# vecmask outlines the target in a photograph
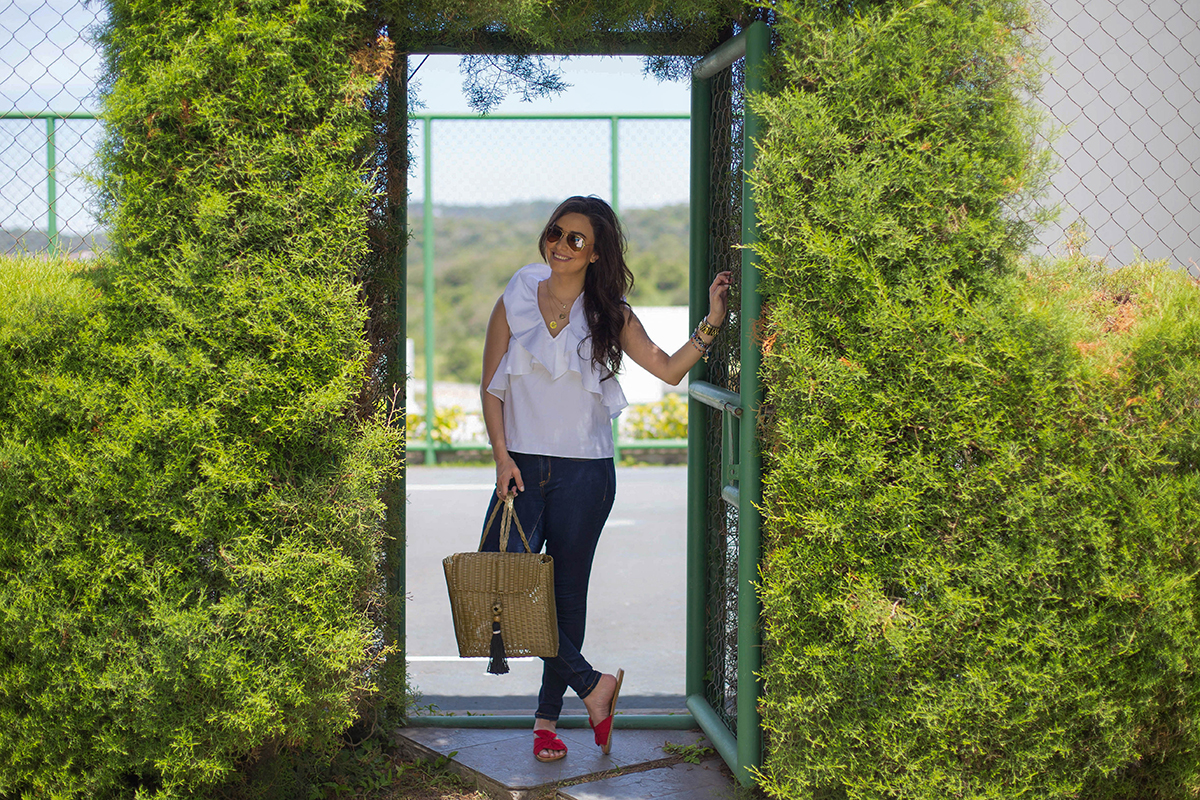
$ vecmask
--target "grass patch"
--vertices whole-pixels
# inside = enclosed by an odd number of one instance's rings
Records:
[[[18,255],[0,255],[0,332],[9,329],[26,329],[38,321],[71,316],[82,316],[101,298],[101,279],[104,272],[102,260],[82,261],[61,257],[22,254]]]
[[[385,751],[377,741],[372,740],[356,747],[347,747],[337,753],[319,784],[310,788],[311,799],[354,798],[358,800],[488,800],[487,795],[471,786],[448,768],[450,759],[444,757],[433,761],[408,761],[398,754]]]

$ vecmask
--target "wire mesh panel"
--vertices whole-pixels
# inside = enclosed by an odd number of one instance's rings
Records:
[[[660,119],[624,118],[619,121],[619,140],[618,183],[620,208],[624,210],[685,205],[688,201],[689,152],[687,147],[689,124],[688,119]]]
[[[1200,100],[1195,89],[1200,85],[1200,4],[1194,0],[1087,0],[1058,0],[1047,5],[1041,29],[1052,64],[1042,99],[1063,131],[1052,146],[1061,165],[1051,184],[1052,199],[1063,206],[1060,224],[1043,233],[1045,243],[1052,246],[1064,240],[1072,223],[1082,221],[1092,237],[1085,251],[1123,265],[1139,254],[1152,259],[1168,259],[1200,279]]]
[[[0,151],[5,155],[0,162],[0,219],[4,223],[0,251],[7,253],[55,251],[84,257],[107,246],[107,239],[95,219],[94,188],[87,178],[102,131],[102,125],[95,119],[38,118],[31,119],[0,119]]]
[[[105,4],[78,0],[0,0],[0,94],[8,108],[38,111],[50,108],[59,111],[88,111],[101,66],[92,38],[95,27],[108,19]]]
[[[596,194],[616,202],[621,209],[651,208],[688,203],[688,119],[677,116],[648,117],[617,115],[599,118],[589,116],[537,117],[494,116],[465,118],[434,114],[430,140],[432,161],[431,194],[436,206],[502,206],[523,203],[555,203],[573,194]],[[423,176],[425,166],[425,137],[417,130],[413,143],[413,176]],[[414,177],[410,198],[415,205],[423,202],[426,188],[420,177]],[[615,176],[611,164],[615,157],[617,164]]]
[[[92,32],[107,19],[104,5],[73,0],[14,0],[6,4],[0,0],[0,177],[0,253],[55,251],[83,255],[106,246],[106,239],[96,224],[93,187],[86,178],[103,129],[91,112],[102,65],[92,40]]]
[[[739,553],[738,508],[721,497],[727,477],[723,471],[722,452],[730,449],[724,438],[723,410],[708,409],[708,476],[706,608],[706,643],[705,694],[709,704],[731,730],[736,730],[738,674],[738,559]],[[711,133],[709,280],[722,271],[732,271],[734,287],[741,283],[742,192],[743,186],[742,141],[744,98],[744,60],[714,75],[710,85],[712,110]],[[707,370],[707,382],[736,393],[740,391],[740,298],[735,292],[730,298],[726,323],[710,349]]]
[[[610,197],[609,124],[607,120],[569,119],[507,119],[495,118],[434,119],[432,134],[432,196],[437,206],[495,206],[532,202],[553,202],[574,194],[593,194]],[[424,142],[415,151],[417,175],[424,173]],[[413,202],[424,200],[424,186],[414,181]]]

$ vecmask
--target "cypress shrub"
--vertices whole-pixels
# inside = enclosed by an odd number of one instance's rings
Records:
[[[780,37],[771,92],[752,101],[768,122],[754,179],[763,238],[759,249],[768,299],[763,342],[767,405],[764,468],[765,561],[762,570],[766,754],[761,779],[771,796],[791,798],[1185,798],[1200,794],[1200,632],[1196,621],[1200,523],[1200,301],[1195,283],[1161,265],[1138,264],[1114,271],[1074,254],[1046,265],[1021,258],[1033,218],[1020,202],[1046,175],[1026,100],[1038,61],[1025,37],[1031,22],[1022,3],[933,1],[866,4],[779,3]]]
[[[113,0],[103,41],[110,75],[103,107],[109,130],[100,175],[113,260],[89,285],[90,306],[43,328],[6,333],[0,353],[0,689],[0,796],[110,797],[195,797],[238,783],[240,771],[279,747],[330,747],[371,695],[381,650],[371,614],[380,601],[381,485],[398,465],[399,433],[354,411],[365,377],[364,306],[355,283],[365,255],[370,190],[363,167],[373,141],[364,99],[376,80],[359,67],[372,59],[355,3],[197,2],[162,4]]]

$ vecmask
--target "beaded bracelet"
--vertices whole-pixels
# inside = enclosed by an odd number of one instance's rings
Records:
[[[706,344],[700,337],[699,332],[699,328],[697,331],[693,332],[689,340],[692,345],[700,352],[702,358],[706,361],[708,360],[708,352],[711,346],[711,343]]]

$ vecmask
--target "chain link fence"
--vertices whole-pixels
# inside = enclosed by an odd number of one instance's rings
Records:
[[[560,116],[491,116],[421,115],[412,136],[413,172],[409,191],[417,214],[428,190],[436,206],[496,206],[553,201],[575,194],[596,194],[616,202],[622,210],[688,203],[688,122],[686,118],[618,114],[601,116],[572,114]],[[432,157],[430,183],[424,182],[426,148]]]
[[[1091,235],[1085,251],[1116,265],[1138,256],[1169,261],[1200,279],[1200,102],[1193,87],[1200,86],[1200,4],[1194,0],[1059,0],[1046,4],[1040,28],[1052,64],[1042,99],[1064,131],[1051,145],[1060,163],[1049,198],[1063,209],[1058,223],[1043,231],[1043,245],[1055,250],[1069,237],[1071,224],[1081,222]],[[104,5],[73,0],[0,0],[0,244],[4,253],[55,250],[81,255],[105,246],[104,234],[96,225],[93,189],[85,178],[102,133],[99,123],[91,118],[101,66],[90,33],[106,19]],[[508,153],[497,150],[487,187],[500,184],[531,199],[563,194],[544,177],[556,173],[577,190],[607,195],[609,180],[588,165],[602,164],[603,128],[552,153],[522,147],[518,132]],[[622,162],[617,178],[623,194],[638,181],[651,185],[664,157],[656,155],[641,161],[631,152]],[[471,200],[490,190],[482,183],[471,193],[471,176],[439,176],[439,198]],[[442,179],[460,183],[461,189],[440,188]],[[523,169],[532,155],[542,160],[538,166]],[[635,208],[636,191],[623,205]],[[493,129],[484,136],[502,138]]]
[[[103,3],[84,3],[77,0],[0,0],[0,253],[52,252],[86,256],[108,244],[95,219],[95,191],[86,176],[103,133],[101,122],[95,119],[95,94],[102,67],[92,36],[97,27],[107,20]]]
[[[1068,239],[1070,226],[1078,220],[1090,235],[1084,251],[1115,265],[1128,263],[1139,254],[1149,259],[1166,259],[1200,280],[1200,103],[1195,89],[1200,86],[1200,1],[1186,0],[1056,0],[1046,5],[1040,29],[1052,66],[1041,98],[1063,131],[1051,144],[1060,164],[1052,185],[1050,201],[1061,204],[1059,223],[1043,233],[1043,242],[1053,247]]]
[[[724,439],[723,411],[707,407],[707,517],[704,527],[707,571],[705,575],[705,677],[703,683],[705,698],[729,730],[737,732],[738,664],[738,570],[740,546],[738,507],[725,499],[722,491],[729,480],[723,458],[736,457],[736,447]],[[741,287],[742,198],[743,186],[742,142],[745,101],[745,60],[740,59],[711,79],[710,191],[709,202],[709,279],[726,270],[732,273],[732,287]],[[733,393],[741,392],[741,297],[735,290],[730,295],[726,322],[710,348],[706,373],[706,381]]]

